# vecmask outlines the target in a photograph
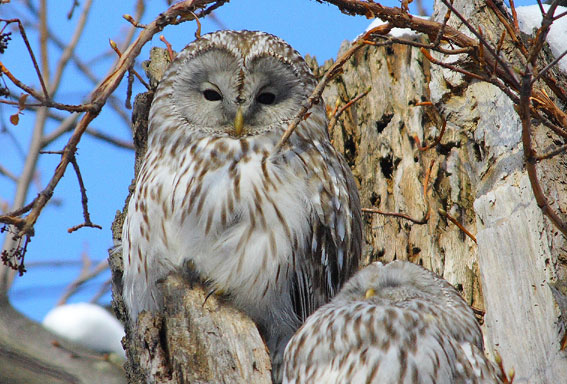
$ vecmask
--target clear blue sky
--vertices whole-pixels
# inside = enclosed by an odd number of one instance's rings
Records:
[[[40,266],[33,263],[53,261],[79,261],[82,252],[86,251],[92,259],[99,261],[107,257],[107,251],[112,245],[110,226],[116,211],[122,208],[133,173],[133,152],[117,148],[85,136],[79,145],[77,157],[87,190],[92,221],[103,226],[102,230],[85,228],[69,235],[66,229],[82,222],[82,210],[76,176],[70,166],[55,191],[54,200],[60,203],[48,205],[40,217],[26,256],[28,271],[22,278],[17,278],[9,296],[14,306],[34,319],[39,320],[53,307],[65,288],[79,274],[79,264],[64,266]],[[214,13],[219,23],[207,19],[203,20],[203,33],[221,29],[243,29],[267,31],[283,38],[301,53],[315,55],[320,63],[329,58],[334,58],[342,41],[354,39],[371,22],[362,17],[352,17],[341,14],[336,7],[310,0],[233,0]],[[108,51],[108,38],[119,42],[129,25],[121,16],[126,13],[134,14],[133,5],[136,1],[96,0],[93,5],[85,33],[77,48],[77,53],[100,77],[107,72],[114,58],[100,59],[100,55]],[[0,164],[17,175],[21,172],[33,125],[33,113],[25,112],[16,128],[6,120],[15,110],[9,106],[0,105]],[[38,84],[18,33],[14,32],[7,51],[0,59],[17,77],[34,86]],[[51,0],[48,4],[48,19],[55,34],[65,42],[69,40],[81,10],[77,10],[70,22],[65,16],[73,1]],[[55,99],[63,103],[79,104],[94,87],[73,68],[73,64],[63,80],[63,84]],[[129,129],[108,107],[90,126],[126,140],[130,139]],[[194,39],[195,23],[186,23],[179,26],[168,27],[163,33],[176,51]],[[29,192],[29,202],[51,177],[59,160],[57,155],[40,155],[37,183]],[[72,297],[71,301],[89,300],[109,276],[108,272],[99,278],[90,282],[80,293]],[[14,182],[0,175],[0,207],[12,201],[15,188]],[[0,18],[21,17],[23,8],[19,0],[12,0],[12,4],[0,5]],[[148,22],[166,8],[166,1],[147,1],[146,17],[141,22]],[[52,71],[60,54],[60,50],[51,44],[50,51]],[[156,36],[141,54],[140,59],[145,60],[152,45],[163,46]],[[68,139],[68,135],[50,145],[49,150],[60,150]],[[37,36],[31,27],[27,29],[32,46],[37,47]],[[121,101],[125,99],[125,88],[124,84],[114,93]],[[399,1],[380,2],[388,6],[399,6]],[[515,4],[530,4],[536,2],[524,0]],[[101,302],[108,303],[111,297],[107,294]],[[138,84],[133,93],[144,91]],[[54,129],[56,124],[48,124],[48,130]],[[431,11],[431,1],[426,1],[427,6]],[[8,82],[10,89],[17,89]]]

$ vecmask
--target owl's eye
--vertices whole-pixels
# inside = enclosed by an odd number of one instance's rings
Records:
[[[264,93],[260,93],[257,97],[257,101],[262,104],[269,105],[273,104],[276,98],[276,95],[270,92],[262,92]]]
[[[217,101],[222,100],[222,95],[216,91],[212,89],[207,89],[203,91],[203,95],[207,101]]]

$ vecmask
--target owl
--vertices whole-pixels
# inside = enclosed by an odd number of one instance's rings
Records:
[[[311,315],[289,342],[284,355],[284,383],[354,383],[379,383],[383,384],[412,383],[450,384],[455,383],[501,383],[503,379],[498,368],[484,356],[482,335],[474,314],[458,293],[449,283],[423,268],[409,262],[395,261],[384,266],[380,263],[371,264],[352,277],[330,303],[323,306]]]
[[[247,31],[220,31],[202,36],[182,50],[166,71],[156,91],[149,115],[148,148],[139,173],[123,227],[123,298],[133,322],[143,310],[159,312],[163,303],[155,283],[172,271],[190,269],[213,290],[220,292],[255,321],[270,351],[274,380],[280,382],[284,348],[292,335],[308,316],[337,293],[342,285],[357,269],[362,240],[360,202],[350,167],[330,143],[324,104],[315,104],[285,144],[277,149],[276,144],[316,85],[316,80],[299,53],[278,37],[266,33]]]

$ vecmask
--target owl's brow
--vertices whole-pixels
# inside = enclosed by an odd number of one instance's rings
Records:
[[[256,55],[245,58],[245,66],[251,65],[259,60],[266,58],[273,58],[277,60],[291,69],[294,74],[298,79],[302,79],[302,74],[300,70],[296,67],[292,61],[287,58],[273,52],[267,51]]]
[[[237,98],[238,100],[242,99],[241,96],[244,90],[245,80],[245,73],[243,69],[241,68],[238,75],[237,82],[237,91],[238,95]]]

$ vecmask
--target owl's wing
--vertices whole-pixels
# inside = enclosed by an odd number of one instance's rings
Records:
[[[329,143],[316,143],[316,151],[308,157],[311,162],[310,167],[313,171],[313,178],[317,184],[317,191],[313,199],[313,211],[311,227],[311,239],[307,239],[307,245],[303,256],[296,259],[304,261],[296,267],[296,273],[293,282],[292,295],[295,311],[302,322],[320,306],[329,301],[357,269],[361,254],[362,234],[362,226],[359,196],[352,174],[345,160]]]

